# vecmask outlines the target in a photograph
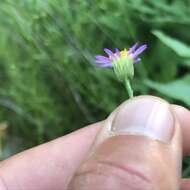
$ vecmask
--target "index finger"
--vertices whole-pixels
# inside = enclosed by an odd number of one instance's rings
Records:
[[[28,150],[14,156],[4,161],[0,165],[0,189],[21,189],[25,190],[26,188],[31,189],[40,190],[65,189],[70,179],[75,171],[82,161],[86,156],[97,133],[102,123],[100,122],[84,128],[65,136],[44,144]]]

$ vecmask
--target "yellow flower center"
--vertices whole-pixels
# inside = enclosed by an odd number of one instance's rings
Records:
[[[121,51],[120,52],[121,57],[127,57],[128,53],[129,52],[125,49]]]
[[[120,54],[121,55],[117,58],[120,59],[129,57],[127,49],[125,49],[119,52]],[[118,61],[117,59],[116,63],[119,63],[117,64],[122,63],[122,61]],[[117,56],[117,53],[113,54],[116,56]]]

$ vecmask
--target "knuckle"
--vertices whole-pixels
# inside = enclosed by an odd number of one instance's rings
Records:
[[[152,179],[143,173],[139,168],[131,166],[122,166],[117,163],[113,163],[108,161],[103,161],[97,160],[95,161],[86,163],[79,169],[71,183],[72,183],[74,188],[70,188],[72,189],[76,189],[85,190],[89,189],[94,190],[96,189],[101,190],[113,190],[117,189],[140,190],[154,190],[153,186]]]

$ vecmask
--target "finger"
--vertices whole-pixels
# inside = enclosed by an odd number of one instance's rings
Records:
[[[0,190],[9,189],[19,189],[23,190],[27,189],[44,190],[49,190],[66,189],[67,184],[74,172],[86,155],[101,125],[101,121],[100,123],[95,124],[77,131],[66,136],[59,138],[55,140],[32,149],[28,150],[2,162],[0,166],[0,179],[1,177],[0,186]]]
[[[175,105],[173,105],[173,107],[180,123],[181,129],[182,129],[183,145],[183,153],[184,155],[188,155],[190,152],[190,138],[189,140],[190,132],[190,111],[187,109],[181,106]],[[180,190],[189,190],[190,188],[190,179],[182,179],[181,186]]]
[[[175,105],[173,107],[177,116],[178,119],[180,123],[181,128],[182,128],[183,144],[183,151],[184,155],[190,154],[190,137],[189,139],[190,133],[190,111],[187,109],[181,106]]]
[[[89,157],[80,167],[71,181],[68,189],[73,190],[96,190],[94,189],[103,190],[124,190],[128,189],[133,190],[139,189],[144,190],[175,190],[179,189],[179,182],[181,170],[181,137],[180,128],[173,110],[169,104],[163,100],[155,97],[147,96],[142,96],[133,99],[121,105],[106,121],[103,128],[98,137]]]
[[[181,187],[180,190],[189,190],[190,188],[190,180],[188,179],[183,179],[181,183]]]

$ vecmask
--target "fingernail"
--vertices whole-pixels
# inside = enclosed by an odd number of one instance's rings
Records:
[[[123,134],[140,135],[147,136],[147,137],[167,143],[170,142],[171,138],[173,137],[174,129],[174,118],[169,105],[168,103],[158,98],[150,97],[138,97],[140,98],[135,98],[129,101],[119,109],[115,116],[112,123],[111,130],[114,134]]]

